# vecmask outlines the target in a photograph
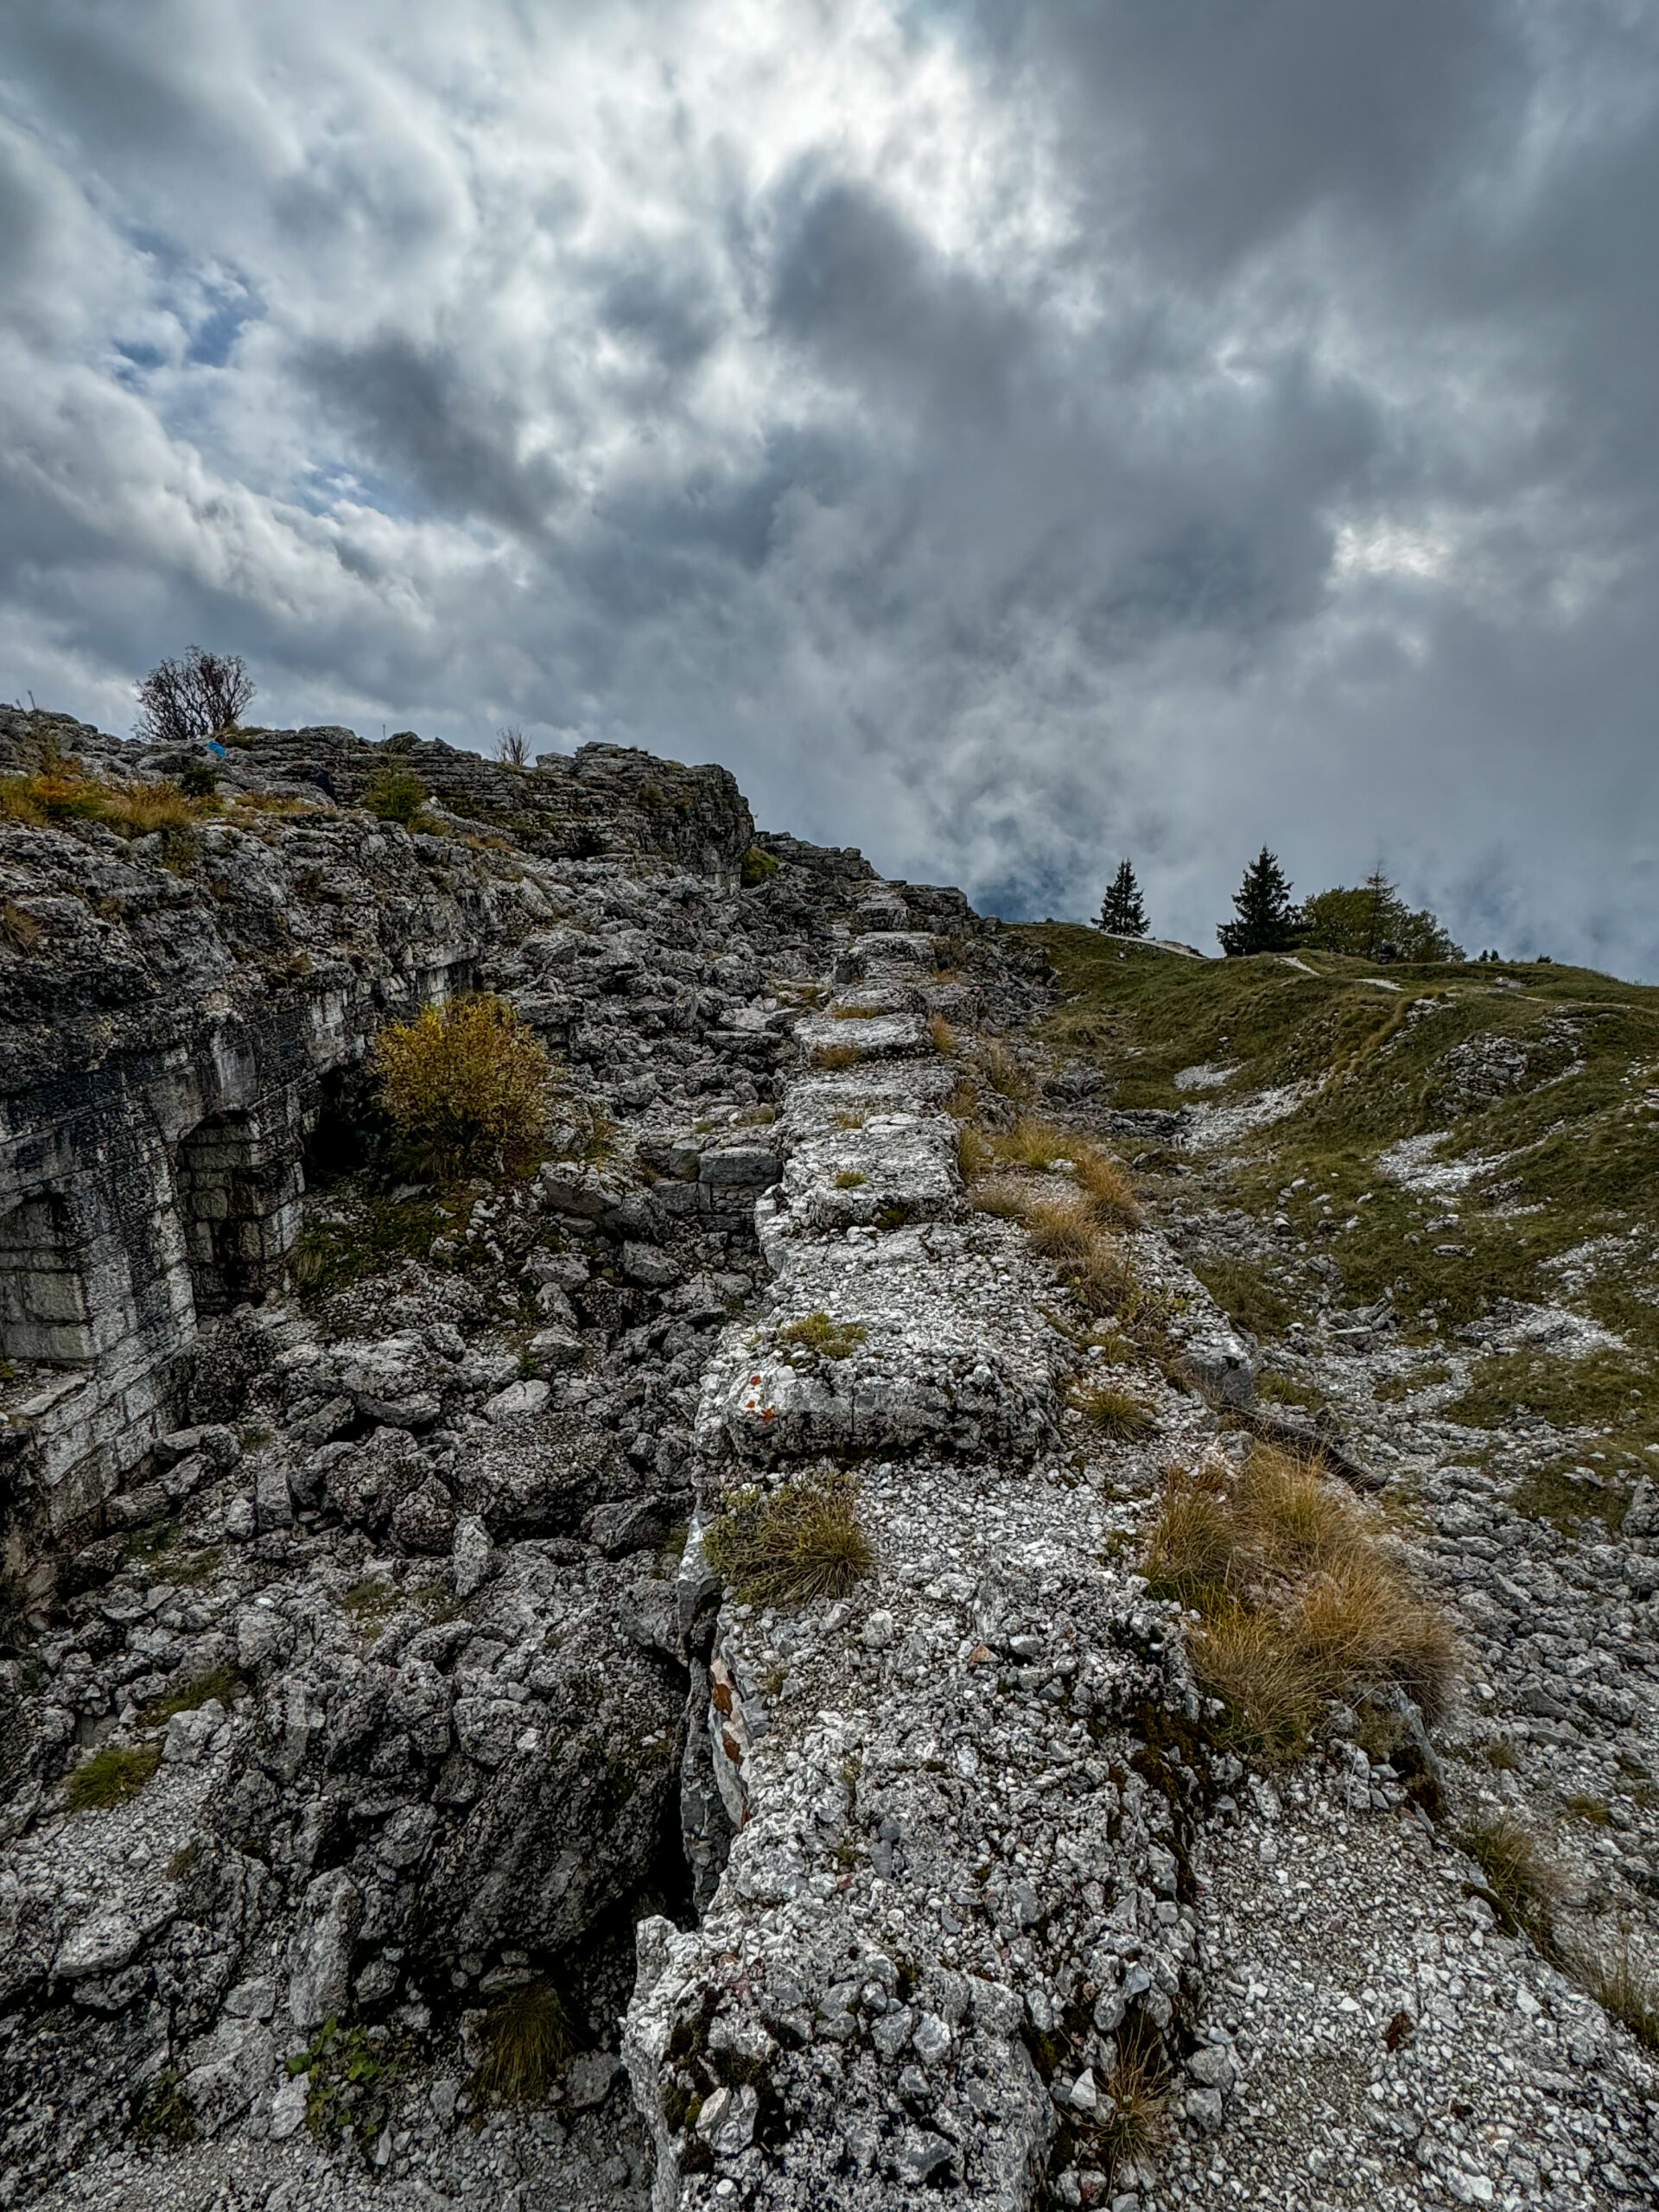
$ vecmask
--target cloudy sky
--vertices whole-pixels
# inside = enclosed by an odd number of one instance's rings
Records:
[[[599,738],[731,766],[764,823],[864,848],[886,872],[953,881],[1005,914],[1090,914],[1120,854],[1135,858],[1158,929],[1210,945],[1244,861],[1265,839],[1303,891],[1386,866],[1464,939],[1659,977],[1659,9],[1624,0],[0,0],[0,690],[127,730],[134,676],[192,640],[242,652],[260,684],[260,718],[409,728],[482,748],[510,721],[546,750]]]

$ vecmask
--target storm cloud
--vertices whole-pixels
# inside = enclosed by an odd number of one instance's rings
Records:
[[[1659,584],[1659,17],[1623,0],[479,0],[464,10],[431,0],[0,2],[0,689],[127,728],[137,675],[193,639],[245,654],[267,718],[407,727],[483,748],[510,721],[545,750],[599,738],[732,766],[765,823],[866,849],[888,872],[955,881],[1006,914],[1089,914],[1121,854],[1136,860],[1156,929],[1209,945],[1244,861],[1266,840],[1304,890],[1386,866],[1464,940],[1659,976],[1655,750]]]

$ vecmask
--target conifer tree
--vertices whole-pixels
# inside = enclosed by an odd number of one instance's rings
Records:
[[[1217,936],[1226,957],[1291,950],[1300,940],[1300,918],[1290,902],[1291,886],[1274,854],[1264,845],[1255,861],[1248,868],[1234,899],[1236,919],[1217,928]]]
[[[1130,860],[1122,859],[1111,885],[1104,896],[1097,926],[1105,933],[1137,938],[1146,936],[1148,925],[1143,903]]]

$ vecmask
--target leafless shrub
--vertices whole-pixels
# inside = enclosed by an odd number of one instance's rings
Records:
[[[164,659],[136,686],[141,710],[137,734],[147,741],[159,745],[194,744],[234,727],[255,695],[255,687],[239,655],[212,653],[193,645],[182,659]]]

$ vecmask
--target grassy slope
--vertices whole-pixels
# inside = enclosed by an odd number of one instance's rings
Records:
[[[1626,1348],[1576,1359],[1526,1351],[1479,1360],[1470,1390],[1448,1414],[1491,1426],[1528,1407],[1605,1453],[1610,1474],[1659,1437],[1659,991],[1575,969],[1535,964],[1402,966],[1382,971],[1399,991],[1378,989],[1368,964],[1332,955],[1301,955],[1311,975],[1274,957],[1199,962],[1116,944],[1084,927],[1029,926],[1062,976],[1061,1001],[1046,1026],[1057,1052],[1096,1058],[1112,1075],[1110,1103],[1119,1109],[1217,1103],[1299,1079],[1314,1087],[1290,1118],[1231,1141],[1234,1203],[1260,1219],[1289,1216],[1283,1263],[1236,1269],[1227,1304],[1268,1333],[1293,1311],[1299,1278],[1295,1244],[1335,1259],[1347,1300],[1362,1305],[1390,1290],[1408,1337],[1431,1341],[1430,1321],[1449,1332],[1486,1313],[1501,1297],[1572,1307],[1618,1333]],[[1401,1138],[1449,1131],[1439,1158],[1504,1156],[1453,1194],[1410,1192],[1376,1170],[1377,1155]],[[1488,1103],[1470,1096],[1457,1077],[1459,1062],[1491,1044],[1528,1054],[1522,1086]],[[1172,1081],[1177,1071],[1202,1062],[1235,1070],[1221,1088],[1182,1093]],[[1550,1262],[1612,1237],[1567,1278]]]

